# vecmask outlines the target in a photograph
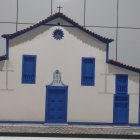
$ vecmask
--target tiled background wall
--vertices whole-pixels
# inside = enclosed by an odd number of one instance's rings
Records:
[[[7,33],[12,33],[18,30],[23,29],[31,25],[36,23],[41,20],[58,11],[57,5],[62,7],[61,11],[68,16],[73,19],[80,24],[93,31],[108,38],[112,38],[116,41],[110,44],[110,58],[117,59],[122,62],[138,67],[140,67],[140,15],[139,17],[140,9],[140,0],[0,0],[0,35]],[[0,38],[0,54],[4,54],[5,50],[4,48],[5,44],[4,39]]]

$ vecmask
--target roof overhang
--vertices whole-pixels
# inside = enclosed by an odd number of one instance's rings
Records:
[[[61,18],[69,23],[75,27],[76,27],[86,33],[90,35],[96,39],[102,42],[107,44],[113,42],[111,41],[115,41],[112,39],[106,38],[95,33],[90,31],[84,27],[80,25],[73,20],[68,17],[65,15],[61,13],[57,13],[55,14],[51,16],[50,16],[44,20],[43,20],[36,24],[27,28],[16,32],[12,34],[3,34],[2,37],[8,39],[12,39],[20,35],[30,31],[42,25],[45,25],[51,21],[57,18]],[[62,26],[60,25],[62,24],[58,25],[58,26]]]

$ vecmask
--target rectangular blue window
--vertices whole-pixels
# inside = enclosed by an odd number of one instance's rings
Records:
[[[22,62],[22,83],[27,84],[35,84],[36,78],[36,55],[23,55]]]
[[[128,75],[124,74],[117,74],[116,77],[116,94],[127,94],[128,92]]]
[[[113,120],[115,124],[128,124],[129,120],[129,102],[128,87],[128,75],[124,74],[117,74],[116,77],[116,90],[114,96],[114,115]]]
[[[82,66],[81,81],[81,85],[86,86],[94,86],[95,84],[95,58],[82,58]]]

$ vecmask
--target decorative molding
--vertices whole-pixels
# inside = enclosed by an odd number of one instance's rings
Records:
[[[55,70],[53,73],[53,80],[51,84],[48,86],[66,86],[62,81],[61,76],[61,72],[59,70]]]
[[[59,40],[60,40],[64,37],[64,33],[61,29],[57,28],[59,29],[55,29],[53,33],[53,35],[54,39]]]

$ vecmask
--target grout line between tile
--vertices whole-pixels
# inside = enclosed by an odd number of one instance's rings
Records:
[[[118,59],[118,24],[119,20],[118,22],[119,18],[119,13],[118,15],[119,9],[119,0],[117,0],[117,21],[116,34],[116,62]]]
[[[18,30],[18,0],[17,1],[17,5],[16,18],[16,33]]]
[[[86,0],[84,0],[84,28],[85,26],[85,20],[86,16],[85,18],[86,14]]]

